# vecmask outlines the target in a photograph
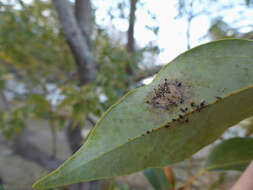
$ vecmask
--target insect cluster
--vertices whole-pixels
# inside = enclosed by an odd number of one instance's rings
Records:
[[[206,100],[201,100],[198,104],[188,98],[185,98],[184,93],[185,89],[189,88],[189,86],[177,80],[172,82],[168,82],[168,79],[164,79],[163,83],[158,85],[158,87],[153,89],[153,95],[151,99],[146,101],[146,103],[151,105],[156,108],[160,108],[168,111],[174,108],[178,109],[179,113],[177,118],[173,118],[172,121],[174,122],[178,121],[187,123],[191,120],[187,117],[187,112],[191,111],[195,111],[194,110],[199,112],[204,108],[206,104]],[[167,124],[163,127],[168,128],[172,127],[171,126],[170,124]],[[219,101],[223,98],[216,96],[216,100]],[[146,134],[148,134],[153,131],[147,131]],[[188,108],[187,106],[186,108],[185,104],[189,104]]]
[[[184,100],[182,90],[182,86],[183,86],[182,82],[177,81],[173,82],[168,82],[167,78],[166,80],[165,78],[164,81],[161,85],[160,83],[157,88],[154,88],[154,94],[152,99],[151,100],[147,100],[146,103],[151,104],[154,106],[152,107],[161,108],[167,110],[169,110],[173,108],[174,107],[178,107],[179,105],[184,103]]]
[[[190,108],[186,107],[185,108],[181,108],[179,109],[182,114],[179,114],[177,118],[173,118],[172,121],[174,122],[179,121],[187,123],[189,122],[189,118],[187,117],[185,117],[185,115]],[[190,102],[190,106],[192,109],[196,109],[199,113],[204,106],[205,106],[205,102],[207,101],[203,100],[202,100],[198,106],[194,101],[192,101]],[[168,124],[167,124],[163,127],[167,128],[172,127]]]

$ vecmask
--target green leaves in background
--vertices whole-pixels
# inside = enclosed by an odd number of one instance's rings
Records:
[[[213,149],[209,154],[207,160],[205,164],[204,169],[208,171],[217,171],[232,170],[236,170],[243,171],[253,159],[253,138],[247,137],[243,138],[232,138],[224,141],[219,144],[213,148]]]
[[[108,178],[128,174],[148,168],[155,167],[163,167],[184,160],[205,146],[216,140],[227,128],[252,115],[253,111],[253,42],[245,40],[224,40],[210,43],[194,48],[179,56],[159,72],[151,84],[139,88],[127,94],[107,110],[95,127],[82,147],[67,161],[59,168],[36,183],[33,188],[48,188],[86,181]]]
[[[40,118],[46,119],[50,119],[51,116],[52,118],[52,107],[50,101],[46,99],[46,97],[40,94],[32,94],[27,102],[27,106],[28,104],[31,112],[32,113]]]
[[[166,176],[162,168],[149,168],[151,169],[147,169],[143,172],[145,176],[148,180],[154,189],[155,190],[170,190],[170,185]]]

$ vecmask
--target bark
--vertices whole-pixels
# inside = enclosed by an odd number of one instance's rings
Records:
[[[190,34],[191,22],[193,17],[191,15],[187,20],[187,26],[186,35],[187,45],[187,49],[188,51],[191,47],[190,42]]]
[[[127,49],[129,53],[131,53],[135,51],[135,47],[134,32],[135,17],[135,13],[136,9],[137,0],[130,0],[130,10],[129,21],[128,36]]]
[[[13,140],[9,146],[15,154],[16,154],[20,156],[26,160],[37,163],[37,164],[46,169],[50,171],[54,170],[55,169],[61,164],[63,163],[63,161],[55,158],[53,156],[46,152],[41,151],[41,150],[31,143],[23,136],[21,137],[17,137],[14,141]]]
[[[79,124],[77,124],[73,129],[72,124],[72,123],[71,121],[67,128],[66,134],[69,145],[73,155],[81,146],[83,142],[83,139],[81,135],[81,128]]]
[[[95,80],[96,76],[96,69],[93,60],[93,54],[89,45],[88,41],[90,40],[88,35],[83,35],[83,31],[80,28],[75,16],[74,15],[72,8],[68,0],[53,0],[54,5],[58,14],[58,15],[66,40],[70,47],[76,63],[77,65],[79,75],[80,85],[83,85],[91,82]]]
[[[75,0],[75,13],[76,19],[78,23],[79,27],[81,30],[84,36],[85,36],[86,42],[88,45],[89,50],[92,51],[92,46],[91,37],[91,22],[90,24],[91,18],[91,5],[89,0]]]

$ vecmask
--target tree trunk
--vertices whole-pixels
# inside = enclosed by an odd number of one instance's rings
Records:
[[[75,13],[76,19],[78,23],[79,27],[81,30],[86,40],[86,42],[90,51],[92,51],[92,41],[90,37],[91,35],[91,5],[89,0],[75,0]]]
[[[135,47],[134,32],[135,17],[135,13],[136,9],[137,0],[130,0],[130,8],[129,23],[128,34],[127,49],[129,53],[131,53],[135,51]]]
[[[79,79],[79,84],[84,85],[94,81],[95,80],[97,71],[94,62],[91,37],[91,6],[89,0],[75,0],[75,14],[74,14],[71,6],[67,0],[53,0],[62,27],[65,37],[75,59],[76,64],[78,69]],[[72,153],[76,152],[81,146],[83,144],[83,140],[81,134],[81,127],[82,126],[78,125],[72,128],[72,123],[71,121],[66,131],[66,135],[71,149]],[[102,186],[102,181],[94,181],[92,182],[84,183],[80,183],[73,186],[77,189],[94,190],[100,190]]]
[[[136,6],[137,0],[129,0],[130,2],[130,7],[129,22],[129,26],[127,34],[128,39],[127,44],[127,50],[130,55],[135,51],[135,47],[134,32],[135,16]],[[134,72],[131,66],[132,65],[127,65],[126,70],[126,71],[131,77],[134,73]]]
[[[70,47],[76,63],[78,70],[80,85],[86,84],[94,81],[96,77],[96,68],[93,61],[93,53],[89,44],[90,38],[86,32],[90,30],[83,30],[80,28],[75,16],[74,16],[72,8],[68,0],[53,0],[54,5],[58,14],[58,15],[66,40]],[[88,4],[90,0],[82,0],[87,2]],[[85,14],[91,14],[89,13],[91,12],[87,13]]]
[[[9,146],[15,154],[17,154],[23,158],[25,159],[36,163],[42,167],[50,171],[54,170],[55,169],[61,164],[64,162],[53,157],[53,156],[46,152],[41,151],[41,150],[28,141],[25,135],[25,134],[22,136],[18,137],[13,141],[9,144]]]

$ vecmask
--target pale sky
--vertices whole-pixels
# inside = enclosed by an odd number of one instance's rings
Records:
[[[187,50],[186,37],[187,22],[185,17],[179,19],[175,19],[178,13],[176,6],[176,0],[140,0],[144,5],[143,7],[139,6],[137,8],[136,15],[135,34],[134,34],[137,44],[142,47],[152,41],[157,44],[162,51],[158,57],[158,63],[167,63],[183,52]],[[195,17],[192,21],[190,33],[191,36],[190,41],[192,47],[202,44],[209,41],[208,37],[204,39],[202,37],[206,34],[211,24],[211,19],[209,18],[223,17],[225,21],[237,27],[251,25],[251,27],[242,27],[241,32],[253,31],[253,7],[246,9],[244,5],[245,0],[238,0],[234,1],[228,0],[220,0],[218,1],[214,1],[207,8],[212,14],[208,16],[206,15],[202,15]],[[124,19],[115,19],[111,21],[107,11],[111,7],[116,8],[118,2],[125,0],[114,1],[116,0],[91,0],[93,4],[97,9],[96,14],[96,22],[102,26],[110,26],[112,25],[121,32],[126,32],[128,28],[128,21]],[[159,26],[160,30],[157,36],[145,28],[145,25],[154,25]],[[147,13],[149,9],[158,19],[154,22]],[[225,9],[221,9],[218,11],[220,5],[228,6],[237,4],[233,8]],[[205,9],[205,3],[197,5],[195,9]],[[15,0],[0,0],[3,2],[15,2]],[[23,0],[28,3],[33,0]],[[127,16],[129,10],[125,10]],[[205,0],[202,2],[207,2],[210,0]],[[114,11],[114,15],[118,13]],[[239,22],[232,23],[237,20]]]
[[[152,40],[156,42],[163,51],[159,54],[159,58],[158,62],[163,63],[167,63],[181,53],[187,50],[186,37],[186,31],[187,25],[186,18],[175,19],[178,13],[176,6],[176,1],[170,0],[142,0],[145,4],[145,8],[139,7],[137,8],[136,15],[137,19],[135,27],[135,38],[138,45],[143,46]],[[239,21],[232,26],[245,26],[250,24],[253,25],[253,9],[251,8],[245,9],[244,0],[230,1],[232,0],[222,0],[213,2],[208,9],[212,12],[211,16],[201,15],[193,19],[190,32],[191,36],[190,42],[192,47],[202,44],[209,41],[209,38],[204,39],[202,38],[207,32],[211,24],[210,18],[223,17],[226,22],[231,23],[237,20]],[[93,4],[98,8],[96,14],[98,24],[103,25],[110,23],[110,17],[105,18],[109,6],[116,4],[114,0],[93,0]],[[121,19],[116,19],[112,21],[116,28],[122,32],[126,32],[128,27],[128,21]],[[161,28],[157,36],[145,28],[146,24],[152,25],[153,24],[157,24]],[[222,4],[227,6],[236,3],[237,7],[216,11],[220,8],[217,6]],[[152,21],[147,13],[146,8],[156,15],[157,19],[156,23]],[[253,31],[252,25],[251,27],[243,27],[241,32]]]

